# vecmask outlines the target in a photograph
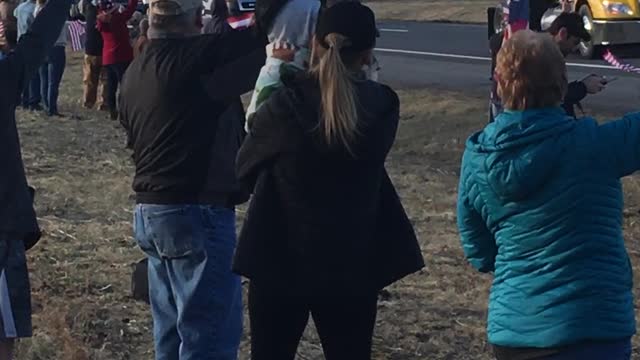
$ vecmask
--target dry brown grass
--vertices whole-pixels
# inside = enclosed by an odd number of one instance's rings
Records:
[[[65,77],[60,110],[75,117],[63,119],[49,119],[34,113],[20,112],[18,118],[30,181],[38,188],[37,210],[45,235],[41,243],[29,253],[33,289],[35,337],[20,344],[19,360],[99,360],[152,359],[151,321],[147,306],[133,301],[129,295],[130,264],[142,257],[131,236],[131,198],[130,181],[133,170],[120,128],[102,114],[82,110],[77,103],[81,93],[81,74],[79,56],[72,56]],[[389,169],[419,236],[427,265],[424,272],[409,277],[391,287],[381,303],[374,344],[374,360],[416,360],[420,359],[487,360],[491,358],[485,339],[484,320],[490,277],[476,274],[465,262],[457,238],[454,207],[460,156],[466,136],[485,124],[485,99],[434,91],[401,91],[402,119],[395,147],[389,159]],[[625,223],[629,249],[637,274],[640,269],[640,250],[638,246],[640,197],[640,183],[636,177],[625,180],[628,202]],[[300,359],[322,359],[319,342],[311,326],[300,345]],[[243,339],[241,359],[248,359],[248,341]]]
[[[497,4],[498,0],[366,0],[365,3],[375,11],[377,18],[384,20],[402,20],[425,21],[444,21],[474,23],[486,23],[486,8]]]

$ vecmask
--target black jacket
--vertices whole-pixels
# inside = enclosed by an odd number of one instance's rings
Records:
[[[15,110],[19,95],[28,81],[35,73],[42,62],[48,49],[54,44],[68,15],[69,8],[72,3],[68,0],[50,0],[32,24],[29,32],[22,36],[14,52],[0,62],[0,234],[7,234],[12,237],[22,239],[39,231],[32,200],[32,195],[28,187],[21,155],[20,145],[15,116]]]
[[[145,50],[129,66],[122,83],[120,103],[121,121],[127,132],[129,145],[132,149],[136,170],[133,185],[138,203],[161,204],[201,204],[229,206],[244,202],[249,197],[236,185],[233,170],[236,153],[242,139],[242,133],[237,131],[243,125],[237,116],[231,116],[232,122],[220,120],[230,111],[237,113],[239,94],[230,94],[228,99],[210,97],[202,81],[206,76],[244,56],[256,56],[264,63],[266,38],[250,30],[232,31],[219,35],[206,35],[184,38],[151,39]],[[218,82],[217,87],[225,87]]]
[[[385,170],[385,159],[394,141],[399,118],[399,100],[389,87],[369,81],[357,81],[357,90],[360,103],[360,133],[352,155],[342,148],[330,148],[317,131],[320,101],[319,89],[316,80],[304,77],[285,81],[285,89],[277,92],[262,106],[239,153],[237,162],[238,176],[254,193],[239,239],[234,265],[234,271],[262,284],[280,290],[310,295],[319,294],[356,294],[378,290],[423,267],[424,263],[415,233]]]
[[[83,14],[86,20],[85,50],[85,55],[96,56],[102,56],[103,44],[102,36],[96,27],[97,17],[97,8],[88,0],[84,0],[84,5]]]
[[[562,106],[567,114],[572,117],[576,118],[576,108],[582,108],[580,103],[587,95],[587,91],[586,87],[584,83],[580,81],[575,81],[568,84],[567,92],[564,99]]]

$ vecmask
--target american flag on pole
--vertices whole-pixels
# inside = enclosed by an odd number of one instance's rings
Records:
[[[0,42],[2,41],[6,41],[5,36],[5,28],[2,20],[0,20]]]
[[[633,73],[640,73],[640,68],[629,64],[622,63],[616,56],[612,54],[610,50],[608,50],[603,54],[603,59],[612,66],[617,69],[623,71]]]
[[[68,22],[69,36],[70,34],[69,40],[71,44],[73,51],[80,51],[84,49],[84,42],[86,31],[86,22],[78,20]]]
[[[517,31],[529,28],[529,0],[505,0],[505,5],[503,8],[503,14],[506,27],[504,33],[504,40],[506,40]]]

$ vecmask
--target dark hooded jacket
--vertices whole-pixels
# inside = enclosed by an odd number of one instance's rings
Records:
[[[357,81],[360,131],[351,153],[342,147],[330,147],[318,131],[321,98],[317,81],[305,75],[298,75],[284,81],[285,87],[272,95],[256,114],[256,118],[239,153],[237,162],[238,176],[254,193],[239,239],[234,266],[236,272],[264,285],[304,294],[357,294],[380,289],[407,275],[420,270],[424,264],[415,233],[385,168],[385,159],[394,141],[399,118],[399,100],[389,87],[370,81]]]

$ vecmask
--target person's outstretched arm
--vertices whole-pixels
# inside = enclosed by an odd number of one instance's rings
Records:
[[[252,90],[254,86],[259,73],[266,60],[266,51],[267,37],[257,32],[255,28],[242,30],[230,30],[215,34],[203,35],[203,43],[202,66],[204,70],[201,82],[212,98],[226,100],[234,98]],[[226,86],[220,86],[221,82]]]
[[[248,56],[255,56],[256,52],[266,59],[266,51],[265,47],[268,43],[267,36],[257,31],[255,27],[251,27],[243,30],[232,30],[217,34],[211,34],[203,35],[199,41],[198,45],[200,48],[201,60],[201,64],[203,71],[203,75],[213,73],[225,65],[236,61]]]
[[[461,177],[458,191],[457,212],[457,222],[463,250],[466,258],[474,268],[481,272],[491,272],[495,270],[495,260],[497,253],[497,246],[493,237],[480,215],[471,202],[466,189],[464,172],[461,172]]]
[[[22,90],[23,86],[34,74],[37,70],[45,56],[47,49],[51,48],[58,37],[67,18],[71,4],[71,0],[50,0],[41,11],[31,26],[29,31],[20,38],[14,53],[9,56],[0,62],[0,96],[5,96],[17,99],[17,94]]]
[[[640,113],[634,113],[624,116],[621,120],[611,121],[599,126],[597,136],[594,140],[598,142],[599,150],[608,157],[605,161],[613,166],[619,177],[629,176],[640,169]]]

